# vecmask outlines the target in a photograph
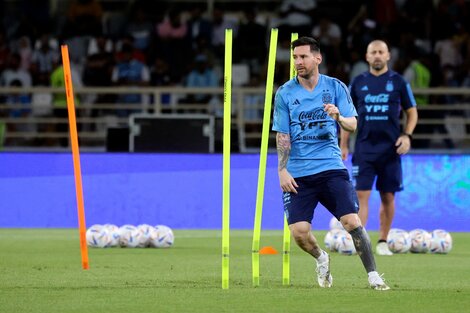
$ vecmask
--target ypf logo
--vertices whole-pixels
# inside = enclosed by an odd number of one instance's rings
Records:
[[[387,104],[382,105],[376,104],[374,105],[365,105],[366,111],[369,113],[384,113],[388,111],[389,109],[389,105]]]

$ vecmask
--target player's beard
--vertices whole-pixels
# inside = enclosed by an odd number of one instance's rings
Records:
[[[385,63],[381,61],[376,61],[372,64],[372,68],[376,71],[380,71],[385,67]]]
[[[307,68],[303,67],[301,72],[299,73],[298,69],[297,71],[297,75],[302,78],[307,80],[313,76],[314,72],[313,70],[308,70]]]

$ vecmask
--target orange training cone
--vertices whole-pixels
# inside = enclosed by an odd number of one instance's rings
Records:
[[[274,248],[271,246],[266,246],[262,248],[261,248],[259,252],[260,254],[265,255],[271,255],[278,254],[278,251]]]

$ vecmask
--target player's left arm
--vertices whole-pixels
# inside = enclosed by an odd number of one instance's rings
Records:
[[[341,128],[346,131],[349,132],[353,132],[356,130],[357,124],[357,120],[355,116],[350,117],[346,117],[341,115],[339,109],[336,105],[332,104],[324,104],[324,109],[327,114],[332,118],[337,121]]]
[[[418,114],[416,106],[416,102],[412,93],[411,88],[409,84],[405,82],[405,88],[402,88],[402,105],[405,110],[404,110],[406,118],[405,121],[405,125],[403,129],[403,133],[399,136],[395,144],[397,148],[396,152],[401,155],[406,154],[410,150],[411,146],[412,135],[417,123],[418,118]]]

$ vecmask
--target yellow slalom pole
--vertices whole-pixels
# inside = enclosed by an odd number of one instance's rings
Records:
[[[231,143],[231,103],[232,65],[232,29],[226,29],[225,34],[225,53],[224,76],[224,99],[223,128],[223,188],[222,241],[222,289],[229,289],[229,259],[230,227],[230,165]]]
[[[265,179],[267,158],[267,153],[270,128],[270,122],[272,102],[274,78],[274,73],[276,57],[278,30],[274,28],[271,31],[271,35],[269,51],[268,70],[267,75],[263,121],[262,128],[262,134],[258,180],[256,206],[252,247],[252,264],[253,286],[259,286],[259,256],[262,208],[264,196]]]
[[[89,269],[88,251],[86,241],[86,231],[85,216],[83,194],[81,170],[80,161],[78,139],[75,112],[74,98],[71,73],[68,49],[67,45],[62,45],[61,49],[63,64],[65,87],[69,120],[70,134],[72,148],[76,193],[78,214],[79,232],[80,245],[82,261],[82,269]]]
[[[283,243],[283,257],[282,280],[282,284],[286,286],[286,285],[290,285],[290,247],[291,237],[286,216],[284,215]],[[290,74],[291,78],[295,77],[296,73],[293,56],[291,53],[290,62]],[[291,33],[291,43],[298,38],[298,33]]]

